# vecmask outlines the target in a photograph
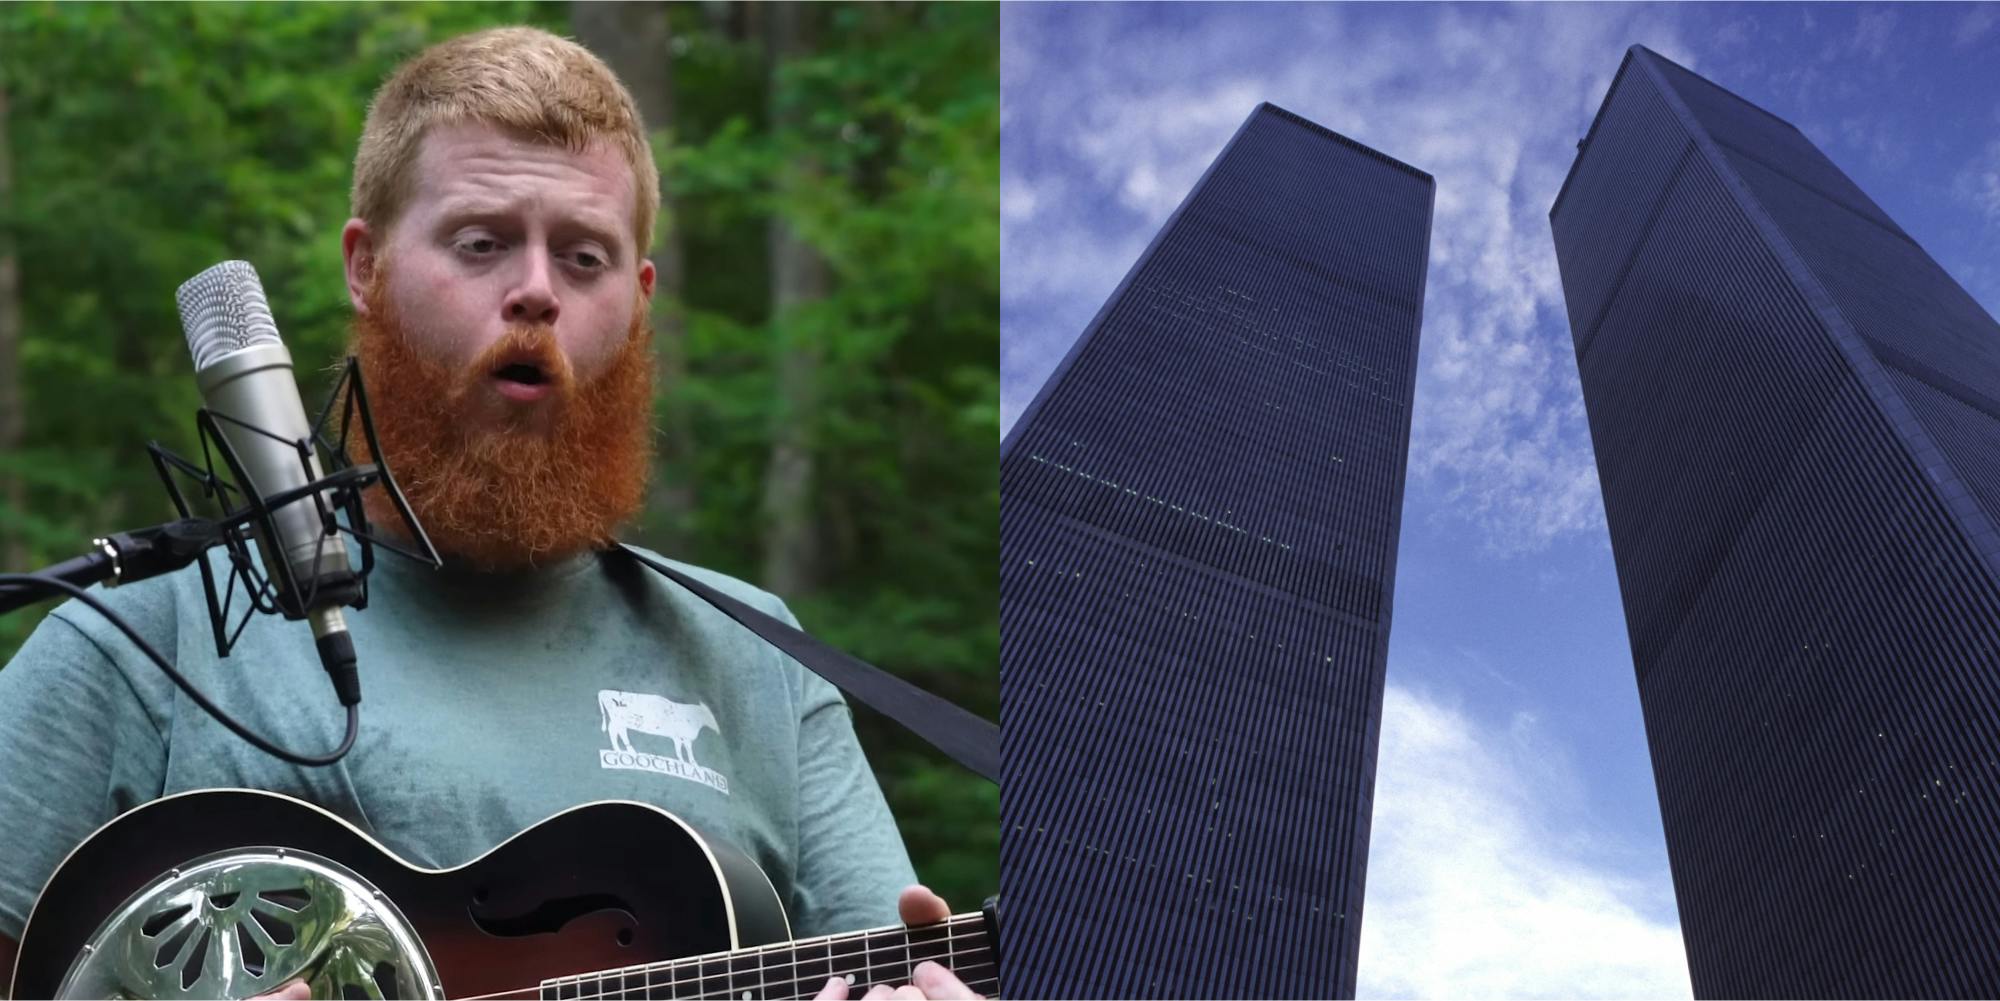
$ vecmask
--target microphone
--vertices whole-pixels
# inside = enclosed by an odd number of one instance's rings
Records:
[[[256,503],[270,505],[269,519],[256,519],[255,540],[267,574],[276,587],[278,605],[287,619],[309,620],[321,658],[346,706],[360,701],[353,649],[341,607],[359,602],[363,592],[328,508],[308,487],[324,476],[311,443],[312,432],[295,379],[292,357],[280,339],[261,282],[248,261],[224,261],[200,273],[178,288],[177,303],[195,366],[197,383],[218,432],[240,462],[241,489]]]

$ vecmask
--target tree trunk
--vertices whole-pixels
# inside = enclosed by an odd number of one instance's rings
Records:
[[[25,412],[20,371],[20,344],[22,333],[18,260],[10,223],[0,223],[0,456],[18,453],[25,445]],[[4,81],[0,81],[0,219],[10,218],[13,205],[11,148],[8,139],[8,97]],[[0,571],[27,571],[28,552],[21,533],[0,528]],[[16,513],[25,512],[26,492],[20,476],[0,471],[0,505]]]
[[[832,281],[827,263],[796,231],[779,210],[773,214],[767,234],[771,268],[771,320],[776,336],[776,381],[778,402],[763,493],[765,531],[764,586],[783,596],[797,596],[812,589],[819,541],[812,495],[814,477],[813,430],[817,416],[818,346],[792,322],[801,307],[826,298]],[[810,53],[814,45],[811,20],[815,13],[805,5],[785,3],[765,9],[772,126],[777,133],[798,126],[798,112],[784,106],[778,76],[785,61]],[[789,179],[810,179],[819,169],[810,159],[789,165],[777,181],[781,194]]]
[[[678,389],[688,371],[684,317],[685,266],[671,177],[661,177],[661,206],[651,258],[657,271],[651,310],[658,378],[656,457],[645,516],[640,529],[640,541],[667,554],[687,555],[696,506],[693,419]],[[661,3],[573,2],[570,6],[571,25],[578,41],[603,59],[631,92],[649,131],[671,130],[674,125],[673,42],[668,5]]]

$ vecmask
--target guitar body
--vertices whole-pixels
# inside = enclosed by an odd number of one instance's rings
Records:
[[[23,932],[10,997],[53,998],[94,934],[137,893],[207,857],[256,848],[283,858],[289,851],[328,860],[372,886],[411,925],[434,966],[435,982],[421,969],[393,969],[363,996],[479,995],[522,990],[552,978],[786,941],[791,937],[781,902],[762,870],[732,846],[708,838],[663,810],[631,802],[594,803],[546,819],[471,862],[448,870],[430,870],[408,864],[366,834],[327,811],[279,794],[228,789],[171,796],[133,809],[96,832],[65,860],[43,890]],[[291,911],[285,889],[266,890],[260,903],[250,867],[218,860],[200,871],[218,874],[201,890],[182,888],[156,915],[131,918],[157,934],[123,963],[150,963],[173,975],[158,996],[201,996],[228,970],[269,965],[257,989],[293,974],[279,966],[291,928],[271,922],[274,913],[309,932],[324,925],[312,910]],[[181,980],[192,961],[208,978]]]

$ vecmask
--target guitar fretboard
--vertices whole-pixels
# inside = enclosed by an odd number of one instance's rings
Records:
[[[909,983],[912,969],[928,960],[947,966],[978,994],[997,998],[999,990],[997,965],[984,917],[974,912],[926,926],[882,928],[555,979],[541,983],[539,996],[544,999],[682,998],[753,999],[810,998],[818,994],[830,978],[839,977],[849,982],[849,998],[857,998],[875,983]]]

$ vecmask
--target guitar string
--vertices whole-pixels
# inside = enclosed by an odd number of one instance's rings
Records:
[[[984,915],[979,913],[966,913],[952,916],[942,921],[920,926],[892,925],[835,934],[768,944],[735,950],[727,949],[645,965],[655,967],[679,966],[702,960],[746,956],[785,951],[795,951],[808,945],[841,943],[883,937],[893,937],[939,928],[954,929],[970,924],[983,922]],[[569,980],[587,975],[559,979]]]
[[[826,963],[829,977],[855,975],[882,970],[915,968],[905,947],[902,966],[893,965],[897,942],[877,943],[863,939],[863,951],[836,956],[831,953],[832,941],[823,943],[828,949],[827,957],[797,958],[766,966],[761,960],[773,951],[770,947],[733,955],[738,958],[760,958],[757,968],[734,967],[703,974],[698,965],[692,968],[692,976],[656,981],[650,976],[657,972],[675,972],[682,961],[572,976],[544,982],[537,990],[554,990],[558,997],[579,1001],[624,996],[637,989],[667,988],[677,993],[682,986],[694,985],[699,993],[711,981],[733,994],[743,987],[754,972],[760,992],[772,986],[801,985],[809,979],[820,983],[817,973],[809,978],[796,975],[799,969],[810,964]],[[919,944],[928,947],[944,946],[943,955],[926,959],[941,959],[964,979],[968,971],[993,964],[989,961],[960,963],[960,955],[969,961],[976,954],[991,951],[982,932],[960,934],[951,927],[944,936],[934,936]],[[838,961],[860,959],[863,965],[853,969],[835,966]],[[626,983],[635,974],[646,978],[643,984]],[[875,957],[882,952],[893,954],[886,964]],[[980,943],[961,949],[958,943],[977,939]],[[789,972],[793,975],[773,978],[767,974]],[[575,995],[564,993],[571,986],[579,989]],[[795,956],[808,951],[802,948],[793,950]],[[596,989],[589,993],[581,991],[586,985]]]
[[[817,977],[761,982],[757,988],[748,988],[741,984],[733,984],[717,993],[708,993],[699,985],[695,994],[680,994],[677,989],[681,985],[638,984],[612,991],[574,995],[561,995],[562,1001],[603,1001],[607,999],[664,998],[735,998],[741,993],[747,993],[756,998],[809,998],[817,994],[826,982]],[[989,961],[977,963],[957,963],[951,968],[961,981],[976,992],[991,994],[998,988],[997,972],[984,973],[976,972],[993,968],[994,964]],[[653,989],[662,987],[676,988],[668,994],[653,994]],[[849,986],[856,990],[865,990],[867,985],[858,980]]]
[[[709,961],[752,958],[785,953],[798,954],[807,948],[823,945],[829,948],[838,944],[861,943],[868,952],[878,947],[871,940],[886,939],[894,941],[913,935],[939,929],[952,936],[967,925],[982,924],[985,916],[975,913],[954,916],[943,921],[913,928],[909,926],[886,926],[858,931],[776,943],[736,950],[720,950],[706,954],[620,968],[618,972],[668,971]],[[578,983],[600,974],[589,973],[560,978],[543,983]]]
[[[792,972],[780,967],[769,967],[764,971],[758,971],[758,988],[766,994],[775,987],[791,987],[786,993],[797,993],[802,990],[817,994],[829,979],[855,977],[848,985],[859,985],[864,981],[881,981],[885,979],[906,979],[908,969],[914,969],[914,965],[885,967],[878,962],[850,969],[828,965],[824,974],[799,975],[798,968],[818,960],[792,964]],[[728,995],[740,992],[748,982],[748,971],[738,971],[743,979],[738,984],[738,975],[711,975],[667,983],[646,983],[578,996],[578,1001],[595,997],[634,997],[631,991],[651,991],[656,987],[667,987],[678,994],[678,989],[692,984],[698,993],[693,997],[705,997],[711,980]],[[958,953],[948,953],[925,958],[945,964],[957,978],[969,984],[999,978],[993,973],[977,973],[995,966],[992,959],[971,960],[975,953],[984,953],[984,946]],[[779,978],[763,977],[771,971],[781,974]],[[649,993],[635,997],[651,997]]]
[[[620,974],[630,969],[647,973],[737,957],[756,956],[789,948],[795,949],[812,944],[825,944],[830,951],[833,944],[865,940],[886,933],[909,932],[908,926],[882,926],[875,928],[754,947],[742,950],[724,950],[627,968],[619,968]],[[605,975],[612,971],[601,971],[546,980],[533,987],[518,988],[493,994],[473,996],[459,1001],[493,1001],[516,994],[573,985],[580,986],[586,980]],[[957,915],[938,924],[955,927],[981,915]]]
[[[774,980],[760,977],[755,988],[749,988],[745,970],[733,978],[724,975],[662,983],[637,983],[573,995],[560,992],[549,996],[569,1001],[595,1001],[617,998],[687,997],[727,998],[745,992],[755,997],[810,997],[817,993],[828,979],[857,974],[850,986],[861,987],[864,980],[875,981],[876,977],[859,977],[860,973],[877,971],[882,968],[865,966],[853,971],[830,969],[825,979],[816,974],[804,977],[788,976]],[[982,972],[995,968],[993,961],[967,962],[969,954],[962,959],[956,956],[936,957],[939,961],[946,963],[960,980],[976,990],[988,982],[997,987],[997,972]],[[697,991],[693,994],[681,994],[680,989],[692,985]],[[653,991],[665,988],[669,993],[660,996]],[[703,981],[718,981],[714,985]]]
[[[698,986],[696,994],[681,994],[676,990],[666,994],[653,994],[653,989],[669,985],[634,985],[620,990],[563,997],[563,1001],[601,1001],[605,999],[662,998],[735,998],[741,993],[747,993],[756,998],[811,998],[823,988],[825,981],[817,977],[764,983],[753,989],[737,984],[710,994]],[[997,973],[975,972],[994,968],[992,962],[953,965],[954,975],[976,992],[991,994],[998,986]],[[858,978],[850,987],[857,991],[865,991],[869,985]]]
[[[913,969],[906,952],[904,966],[876,961],[877,952],[896,952],[895,942],[878,945],[866,943],[862,952],[792,960],[767,966],[761,963],[755,968],[737,967],[704,974],[696,967],[690,976],[655,982],[650,973],[663,972],[657,967],[639,967],[574,976],[546,982],[537,989],[553,990],[565,1001],[581,1001],[630,995],[631,990],[665,988],[677,992],[683,986],[694,985],[699,993],[712,981],[732,995],[749,982],[750,974],[756,974],[759,993],[771,986],[804,984],[808,979],[823,984],[817,974],[809,978],[795,975],[798,968],[817,963],[827,963],[829,977],[855,975],[882,970]],[[944,945],[944,955],[925,958],[942,960],[964,979],[960,966],[970,970],[992,965],[991,961],[958,963],[959,955],[968,959],[991,948],[983,943],[960,949],[957,942],[984,938],[982,934],[950,934],[922,943],[927,946]],[[862,965],[853,969],[833,966],[840,960],[862,959]],[[633,985],[623,983],[635,974],[646,976],[645,983]],[[795,974],[774,979],[766,974],[789,969]],[[563,993],[569,987],[580,988],[575,995]],[[581,991],[584,986],[598,988],[589,994]],[[621,983],[612,987],[613,979]]]
[[[964,926],[983,922],[983,915],[974,913],[956,916],[933,925],[916,927],[891,926],[774,944],[736,951],[722,951],[650,964],[551,979],[536,985],[464,998],[459,1001],[497,1001],[522,995],[538,996],[541,991],[584,986],[586,981],[602,981],[615,975],[621,978],[635,974],[650,978],[652,974],[692,968],[698,971],[693,978],[677,978],[647,985],[671,987],[729,975],[725,973],[702,975],[698,972],[700,963],[758,958],[758,970],[794,968],[806,962],[828,962],[859,957],[865,960],[862,968],[841,973],[863,972],[877,965],[868,959],[881,947],[869,940],[894,935],[907,939],[912,933],[933,929],[945,930],[945,936],[931,938],[925,944],[946,943],[948,956],[957,954],[956,941],[985,937],[981,931],[959,932]],[[801,953],[809,946],[824,946],[828,955],[824,959],[796,960],[767,967],[761,961],[764,957],[781,952]],[[835,945],[861,943],[862,951],[833,955]],[[985,950],[985,945],[963,950],[968,954]],[[578,994],[578,998],[606,996]]]
[[[682,969],[697,968],[703,963],[735,961],[757,958],[762,969],[764,957],[783,954],[800,955],[810,947],[825,946],[830,956],[834,945],[852,943],[861,944],[863,954],[871,954],[885,945],[876,940],[888,939],[887,946],[917,933],[944,930],[948,941],[952,937],[970,937],[978,932],[960,934],[959,929],[975,923],[983,924],[983,915],[970,914],[957,916],[928,926],[890,926],[849,933],[776,943],[739,950],[725,950],[702,955],[564,977],[542,982],[542,986],[582,986],[585,982],[602,976],[662,972],[672,973]]]
[[[987,997],[993,997],[1000,986],[1000,976],[996,970],[992,973],[977,973],[994,966],[994,961],[981,961],[977,963],[963,963],[957,955],[967,956],[987,950],[982,946],[960,953],[954,953],[945,959],[953,973],[964,985],[978,991],[990,983],[993,991],[984,991]],[[656,987],[677,987],[697,981],[671,981],[667,983],[646,983],[612,991],[573,996],[563,1001],[598,1001],[615,997],[654,997],[650,991]],[[487,995],[471,995],[457,1001],[503,1001],[507,999],[523,999],[527,1001],[541,1001],[544,984],[537,987],[524,987]],[[845,977],[850,973],[863,973],[877,968],[865,966],[848,972],[828,968],[828,978]],[[808,984],[808,979],[796,977],[765,987],[781,987],[787,983],[797,988]],[[708,997],[729,997],[741,988],[732,986],[721,995],[708,995]],[[810,984],[819,985],[818,977],[811,977]],[[699,979],[715,979],[723,975],[711,975]],[[858,987],[860,980],[859,976],[850,987]],[[646,991],[635,996],[631,991]],[[546,997],[560,997],[560,995],[546,995]],[[702,997],[702,995],[688,995],[688,997]],[[798,995],[798,997],[812,997],[812,995]],[[818,986],[812,993],[818,993]]]
[[[860,975],[883,967],[869,958],[877,950],[871,945],[861,952],[781,963],[770,966],[759,965],[755,970],[742,968],[707,974],[696,971],[692,977],[653,981],[650,974],[662,971],[657,967],[631,967],[647,980],[641,986],[648,990],[658,987],[675,988],[710,980],[730,980],[756,972],[760,974],[760,983],[764,982],[763,972],[822,962],[829,963],[828,976]],[[535,986],[464,997],[457,1001],[501,1001],[512,998],[541,998],[544,991],[555,992],[550,996],[563,997],[562,991],[569,987],[583,988],[585,981],[598,980],[596,987],[604,987],[614,976],[621,980],[630,975],[621,969],[597,974],[585,974],[545,981]],[[994,965],[991,961],[968,963],[957,962],[960,955],[969,959],[976,954],[990,951],[990,946],[978,945],[960,950],[946,940],[939,940],[948,942],[944,961],[964,980],[968,971]],[[635,987],[621,987],[614,990],[567,995],[564,1001],[606,998],[629,992]],[[862,958],[864,964],[853,969],[833,968],[834,961]],[[804,983],[804,978],[792,977],[778,982]],[[981,937],[971,934],[950,937],[959,940]],[[998,979],[990,975],[974,979]]]
[[[962,970],[954,968],[953,972],[973,992],[991,999],[998,994],[998,973],[975,974],[968,971],[993,966],[987,963],[973,965]],[[802,1001],[815,997],[824,986],[824,981],[815,979],[811,981],[795,981],[785,984],[771,985],[771,989],[759,997],[796,999]],[[850,986],[849,998],[857,998],[874,985],[858,981]],[[733,991],[722,995],[703,994],[690,996],[695,998],[720,999],[738,997],[737,992]],[[903,978],[893,977],[879,981],[885,984]]]

